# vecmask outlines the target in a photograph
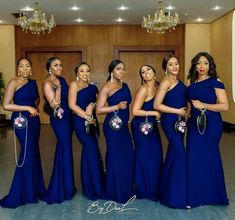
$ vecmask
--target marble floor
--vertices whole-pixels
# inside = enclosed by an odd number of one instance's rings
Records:
[[[36,204],[31,204],[20,207],[16,209],[12,209],[0,208],[0,220],[64,220],[115,219],[121,220],[132,219],[139,220],[143,219],[172,220],[235,220],[235,133],[224,133],[221,142],[221,151],[225,175],[228,194],[230,201],[230,205],[226,207],[224,206],[205,206],[187,210],[172,209],[155,202],[148,200],[136,200],[135,198],[126,206],[109,201],[105,201],[101,200],[94,203],[86,198],[81,192],[80,173],[79,171],[81,146],[74,135],[73,139],[74,167],[75,181],[78,191],[74,198],[61,204],[48,205],[44,202],[40,202]],[[5,127],[0,129],[0,198],[7,194],[11,183],[13,174],[15,167],[13,143],[13,132],[10,128]],[[52,169],[55,146],[55,140],[54,135],[49,125],[42,125],[40,144],[40,148],[44,174],[46,184],[48,184]],[[105,153],[104,137],[101,133],[100,144],[103,157]],[[166,140],[164,134],[161,132],[164,148],[164,153],[166,150]]]

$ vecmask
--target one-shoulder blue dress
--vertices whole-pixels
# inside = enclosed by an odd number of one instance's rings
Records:
[[[85,119],[75,114],[74,115],[73,120],[74,124],[75,132],[78,139],[82,145],[81,160],[81,177],[82,189],[84,193],[89,199],[94,200],[100,199],[104,197],[104,174],[102,161],[101,156],[99,150],[98,140],[96,135],[87,135],[85,128]],[[98,94],[98,90],[96,86],[89,84],[88,87],[82,89],[78,91],[77,96],[77,105],[85,111],[87,106],[91,103],[96,103],[96,95]]]
[[[169,142],[164,164],[161,178],[160,195],[160,202],[163,204],[173,208],[186,208],[187,204],[186,198],[187,194],[186,175],[186,156],[184,143],[183,139],[185,134],[175,131],[175,123],[179,117],[175,114],[171,113],[163,113],[161,117],[161,125],[164,132]],[[179,108],[186,107],[186,87],[180,80],[176,86],[167,92],[163,102],[166,105],[175,108]]]
[[[198,131],[196,119],[200,113],[200,111],[196,109],[191,104],[191,117],[189,120],[187,140],[187,165],[188,187],[188,203],[193,207],[201,205],[209,205],[215,204],[228,205],[229,203],[226,191],[222,163],[220,153],[219,144],[223,131],[223,125],[220,112],[217,112],[206,110],[206,126],[204,134],[202,129]],[[199,82],[193,83],[187,89],[188,100],[199,100],[204,103],[212,104],[216,104],[217,100],[215,89],[225,89],[224,84],[213,77]]]
[[[159,200],[160,176],[163,162],[162,145],[156,119],[154,116],[148,116],[148,121],[153,124],[153,128],[151,132],[146,135],[140,132],[140,127],[141,123],[145,122],[146,117],[139,116],[135,116],[132,121],[131,125],[135,149],[135,158],[134,179],[135,191],[137,198],[141,199],[145,198],[157,201]],[[144,102],[144,103],[141,109],[147,111],[154,111],[153,107],[154,97],[148,101]]]
[[[127,84],[123,82],[122,88],[117,91],[111,96],[107,100],[109,106],[115,105],[122,101],[127,101],[128,103],[127,108],[123,110],[119,110],[117,114],[121,118],[123,123],[120,130],[113,130],[110,126],[109,121],[114,115],[114,113],[109,113],[107,114],[103,125],[103,129],[106,141],[106,198],[120,203],[126,203],[133,195],[133,189],[132,185],[133,181],[133,168],[134,160],[133,145],[130,133],[128,126],[129,114],[129,105],[131,101],[131,96],[130,91]]]
[[[13,179],[10,189],[9,194],[3,198],[0,202],[2,207],[13,208],[29,203],[36,203],[45,193],[45,187],[43,177],[39,148],[40,126],[40,120],[38,116],[34,117],[31,117],[29,112],[25,111],[21,111],[22,115],[26,117],[28,121],[28,126],[26,150],[26,155],[25,160],[22,167],[16,167],[15,173]],[[29,80],[27,83],[17,90],[15,91],[13,99],[14,103],[18,105],[25,105],[30,106],[36,108],[35,101],[39,96],[38,91],[37,85],[35,80]],[[25,150],[26,128],[22,129],[15,129],[15,133],[20,143],[21,148],[18,160],[18,164],[21,165],[22,164]],[[11,119],[12,125],[14,118],[19,117],[19,112],[13,112]]]
[[[50,114],[50,123],[56,137],[57,141],[54,160],[54,165],[52,174],[46,196],[42,199],[49,204],[56,203],[60,203],[73,197],[76,191],[74,184],[73,164],[72,145],[72,130],[73,132],[72,116],[71,112],[68,106],[68,87],[67,83],[64,78],[60,77],[59,78],[61,86],[61,106],[64,111],[64,115],[62,119],[55,118],[52,111]]]

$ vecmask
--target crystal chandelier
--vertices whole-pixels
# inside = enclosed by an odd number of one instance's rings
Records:
[[[49,34],[53,28],[56,26],[55,20],[53,15],[52,14],[49,20],[47,20],[45,13],[40,10],[39,3],[35,3],[32,16],[31,17],[27,17],[24,12],[18,19],[18,25],[20,25],[25,32],[28,33],[28,29],[33,34],[40,34],[42,31],[43,35],[47,30]]]
[[[163,8],[163,2],[161,1],[158,2],[158,7],[155,13],[154,17],[151,18],[149,14],[147,18],[144,16],[143,15],[142,27],[147,29],[148,34],[149,33],[156,32],[162,34],[163,34],[167,31],[175,30],[175,28],[179,22],[179,18],[177,13],[174,14],[174,16],[170,15],[170,10],[169,12],[165,12]]]

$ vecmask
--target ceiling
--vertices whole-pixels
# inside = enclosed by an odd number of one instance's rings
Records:
[[[94,25],[117,24],[141,24],[143,16],[147,16],[148,14],[153,15],[158,5],[158,0],[37,0],[34,1],[30,0],[0,0],[0,24],[16,24],[17,20],[11,13],[19,13],[21,8],[28,6],[32,8],[35,2],[40,3],[40,8],[45,12],[48,17],[52,14],[54,15],[57,25],[73,25],[82,24],[86,25],[90,24]],[[198,23],[197,19],[200,17],[202,19],[201,23],[209,23],[220,17],[235,8],[235,0],[163,0],[164,8],[170,5],[174,7],[171,13],[177,12],[179,15],[181,23]],[[121,6],[129,7],[127,10],[117,10]],[[79,7],[79,10],[74,11],[69,8],[75,6]],[[114,21],[119,18],[125,19],[122,22]],[[218,10],[212,10],[216,6],[222,7]],[[79,23],[75,20],[79,18],[84,21]],[[33,12],[28,12],[25,14],[29,15]]]

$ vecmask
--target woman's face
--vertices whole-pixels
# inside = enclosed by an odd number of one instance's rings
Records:
[[[85,64],[84,64],[80,66],[77,71],[77,75],[79,78],[79,80],[82,80],[84,82],[88,82],[89,78],[90,71],[89,66],[88,66]]]
[[[114,77],[115,78],[119,80],[123,79],[123,77],[125,73],[125,67],[123,63],[119,63],[114,69],[112,72]]]
[[[198,61],[196,66],[196,70],[198,73],[198,74],[202,76],[203,75],[208,75],[209,67],[209,62],[207,58],[203,56],[201,56]]]
[[[142,78],[144,81],[148,81],[155,80],[156,76],[156,75],[151,67],[147,66],[143,66],[141,69],[141,74]]]
[[[171,57],[168,62],[167,65],[167,73],[171,75],[178,75],[179,71],[179,64],[178,60],[174,57]]]
[[[28,78],[32,71],[32,69],[31,65],[29,61],[25,59],[23,59],[19,62],[18,67],[18,75],[22,77]]]
[[[61,76],[62,72],[62,62],[60,60],[56,59],[57,60],[52,61],[50,68],[51,74],[52,74],[56,76]]]

